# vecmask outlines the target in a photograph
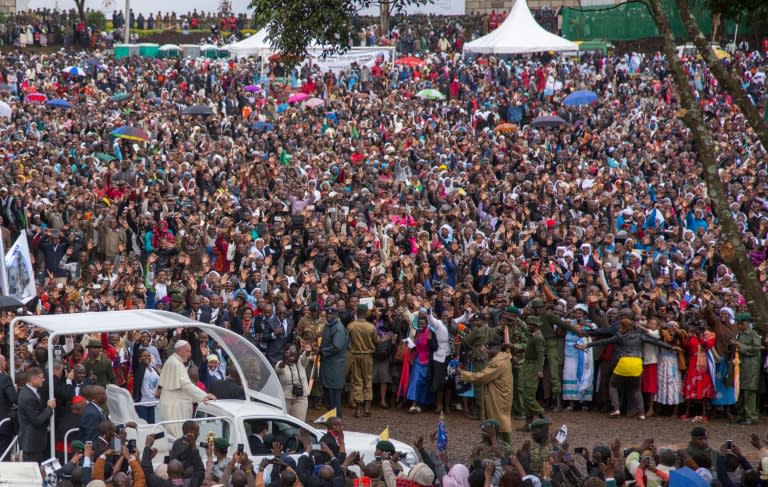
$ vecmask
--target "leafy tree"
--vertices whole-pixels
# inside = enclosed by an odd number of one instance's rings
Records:
[[[755,130],[764,146],[768,148],[768,123],[761,116],[758,109],[742,87],[740,81],[733,77],[708,45],[705,37],[701,31],[692,14],[688,0],[677,0],[676,2],[683,22],[690,37],[695,44],[704,61],[721,86],[725,88],[735,101],[751,126]],[[727,10],[720,11],[721,15],[728,16],[733,15],[731,10],[735,4],[741,9],[750,7],[754,2],[762,5],[754,5],[755,10],[749,13],[754,16],[761,8],[768,16],[768,3],[763,0],[742,0],[738,1],[710,0],[712,8],[722,8]],[[736,16],[745,10],[739,10]]]
[[[285,53],[304,57],[307,48],[314,43],[325,46],[327,52],[338,53],[343,52],[352,47],[355,34],[352,19],[362,9],[370,7],[380,7],[382,32],[389,32],[389,16],[403,13],[408,6],[426,4],[432,0],[284,0],[277,2],[270,0],[251,0],[250,7],[255,9],[254,20],[257,26],[266,26],[270,39],[276,49]]]
[[[107,22],[105,15],[100,11],[89,11],[86,16],[86,25],[93,26],[97,32],[105,29]]]
[[[738,20],[741,15],[746,12],[753,16],[768,16],[768,3],[763,0],[706,0],[707,7],[714,13],[720,14],[723,17],[730,20]]]

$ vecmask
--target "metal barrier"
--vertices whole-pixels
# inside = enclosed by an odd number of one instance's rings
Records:
[[[65,464],[68,463],[68,457],[69,449],[67,448],[68,444],[68,440],[70,433],[77,432],[79,431],[79,428],[72,428],[65,433],[63,441],[64,445],[64,460]]]
[[[4,461],[6,457],[9,453],[18,443],[18,435],[15,435],[13,439],[4,452],[0,456],[0,462]],[[11,418],[6,418],[1,421],[0,422],[0,426],[11,421]]]

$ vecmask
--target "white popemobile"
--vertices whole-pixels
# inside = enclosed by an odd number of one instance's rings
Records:
[[[254,424],[266,425],[268,433],[265,437],[265,444],[277,441],[283,444],[285,452],[295,457],[303,451],[299,437],[301,430],[307,430],[313,443],[318,443],[324,432],[288,415],[281,385],[273,368],[257,347],[235,332],[214,325],[201,323],[178,314],[156,310],[129,310],[125,311],[91,312],[87,313],[17,317],[10,323],[11,331],[18,322],[45,330],[50,334],[48,352],[49,363],[53,362],[55,355],[53,343],[61,336],[129,331],[188,328],[197,328],[208,334],[228,356],[241,378],[247,400],[218,400],[198,405],[193,421],[200,423],[199,442],[205,442],[209,432],[228,441],[230,446],[229,456],[233,455],[240,443],[257,466],[265,455],[251,452],[248,439]],[[154,462],[161,461],[168,453],[174,438],[169,437],[163,425],[185,421],[160,421],[149,425],[136,414],[132,397],[128,390],[114,385],[107,385],[107,404],[110,420],[117,424],[132,422],[137,424],[137,430],[128,429],[129,440],[135,438],[138,449],[142,449],[147,435],[163,432],[166,437],[155,441],[154,447],[159,449]],[[346,451],[358,451],[368,459],[373,459],[378,435],[345,431]],[[402,442],[391,440],[398,452],[405,453],[402,463],[408,469],[419,462],[413,448]],[[55,415],[51,415],[51,445],[55,444]],[[48,384],[53,398],[53,370],[49,368]],[[10,356],[14,356],[14,341],[10,340]],[[51,446],[51,458],[55,454]]]

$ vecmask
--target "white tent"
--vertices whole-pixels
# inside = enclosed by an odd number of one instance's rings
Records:
[[[506,19],[497,29],[486,35],[464,45],[464,52],[482,54],[510,54],[552,51],[578,51],[577,44],[547,31],[538,24],[533,17],[528,7],[526,0],[516,0],[515,4]]]
[[[271,42],[268,38],[268,34],[265,27],[256,33],[238,42],[223,47],[231,53],[233,57],[242,58],[246,58],[252,56],[262,56],[271,54],[273,50]]]

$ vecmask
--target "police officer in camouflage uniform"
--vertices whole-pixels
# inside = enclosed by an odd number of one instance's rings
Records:
[[[489,321],[489,314],[484,310],[472,316],[470,323],[473,327],[463,342],[463,346],[470,350],[470,360],[471,362],[469,370],[473,372],[478,372],[484,369],[488,360],[484,345],[492,340],[500,338],[501,328],[499,327],[492,328],[488,325]],[[481,416],[484,409],[483,405],[484,399],[484,385],[480,384],[474,384],[475,398],[475,407],[479,409]],[[470,412],[465,412],[466,417],[474,417],[474,414],[467,414]],[[480,417],[479,419],[492,419],[488,418]]]
[[[564,339],[556,335],[555,326],[566,331],[570,331],[580,336],[586,336],[585,332],[580,330],[563,320],[550,310],[546,310],[544,301],[539,298],[531,300],[529,316],[535,316],[541,318],[541,333],[545,341],[545,360],[550,382],[552,396],[555,400],[554,412],[562,410],[561,385],[561,375],[564,359]]]
[[[545,341],[540,331],[541,319],[535,316],[530,316],[525,320],[528,327],[528,334],[526,348],[524,352],[524,360],[519,372],[523,407],[526,423],[519,431],[529,431],[535,415],[543,419],[544,410],[537,400],[536,395],[539,383],[543,375],[545,352]]]
[[[525,360],[525,353],[528,334],[525,323],[519,318],[520,312],[516,306],[508,306],[502,314],[500,326],[503,336],[504,345],[512,357],[513,387],[513,396],[512,415],[518,419],[524,419],[524,410],[521,390],[520,373],[520,369]]]

